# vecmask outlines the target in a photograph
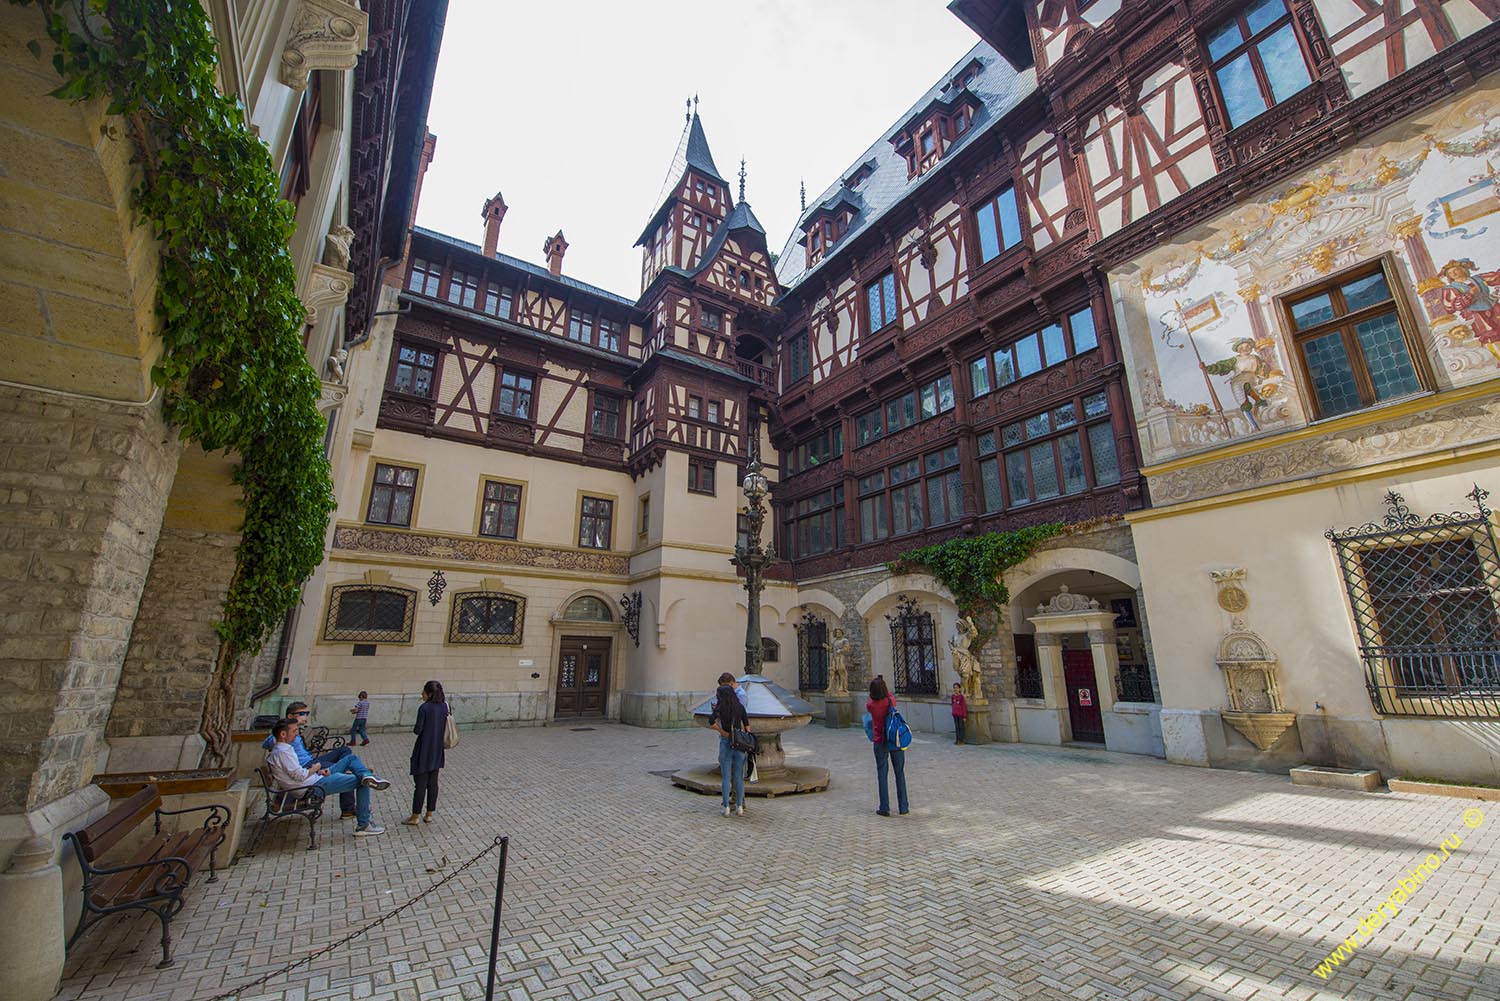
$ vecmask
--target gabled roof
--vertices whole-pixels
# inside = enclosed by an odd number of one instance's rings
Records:
[[[424,227],[415,226],[411,229],[414,234],[433,239],[460,250],[469,252],[484,260],[492,260],[541,279],[608,300],[613,303],[635,308],[635,301],[565,275],[555,276],[545,267],[511,256],[497,253],[492,259],[484,255],[480,246]]]
[[[1036,89],[1035,69],[1018,72],[986,42],[980,42],[957,62],[860,156],[799,216],[778,259],[777,278],[782,289],[787,291],[840,255],[840,250],[887,212],[935,176],[945,173],[948,158],[971,143]],[[911,117],[940,98],[951,102],[955,97],[950,83],[976,60],[983,66],[979,74],[969,82],[966,92],[979,102],[969,128],[948,145],[942,162],[919,176],[909,178],[907,160],[897,152],[889,141]],[[834,251],[809,268],[801,248],[805,227],[811,216],[838,201],[844,180],[872,161],[875,167],[854,194],[863,202]]]
[[[803,233],[821,216],[836,216],[841,209],[847,208],[851,213],[851,217],[857,217],[864,207],[864,202],[860,195],[847,186],[841,184],[839,188],[833,195],[814,206],[811,211],[804,214],[799,227]]]
[[[728,182],[718,172],[713,160],[699,116],[695,111],[686,124],[663,185],[656,200],[657,209],[634,245],[640,246],[661,221],[670,199],[680,187],[688,169],[692,169],[728,187]]]

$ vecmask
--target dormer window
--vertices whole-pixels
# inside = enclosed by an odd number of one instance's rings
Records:
[[[930,129],[922,133],[920,141],[922,154],[924,158],[936,152],[936,139],[934,130]]]

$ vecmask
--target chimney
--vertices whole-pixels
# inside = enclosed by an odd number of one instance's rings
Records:
[[[543,249],[546,256],[549,270],[553,276],[560,276],[562,272],[562,261],[568,245],[561,230],[557,234],[545,240]]]
[[[496,257],[499,229],[507,208],[501,193],[497,192],[495,196],[487,200],[484,204],[482,215],[485,221],[485,235],[483,252],[486,257]]]

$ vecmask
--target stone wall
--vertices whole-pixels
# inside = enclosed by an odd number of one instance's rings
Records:
[[[161,421],[159,404],[121,405],[4,387],[0,392],[0,659],[5,698],[0,704],[0,812],[26,812],[76,791],[91,779],[158,536],[179,453],[176,435]]]
[[[189,530],[169,526],[162,529],[135,624],[107,730],[108,738],[187,736],[198,733],[207,688],[214,669],[219,643],[213,624],[220,616],[222,603],[234,570],[238,534]]]

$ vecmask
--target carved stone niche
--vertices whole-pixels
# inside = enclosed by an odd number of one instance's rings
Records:
[[[345,70],[353,68],[367,45],[369,16],[350,0],[297,0],[297,10],[281,57],[280,78],[285,85],[299,92],[305,91],[312,70]]]
[[[1263,638],[1248,628],[1242,620],[1235,618],[1230,631],[1220,641],[1216,662],[1223,674],[1231,709],[1220,714],[1226,721],[1261,750],[1268,750],[1296,720],[1296,713],[1286,712],[1282,703],[1276,676],[1277,658]]]
[[[1098,600],[1084,595],[1071,593],[1067,585],[1061,585],[1058,594],[1048,602],[1037,606],[1037,615],[1072,614],[1099,611],[1101,606]]]

